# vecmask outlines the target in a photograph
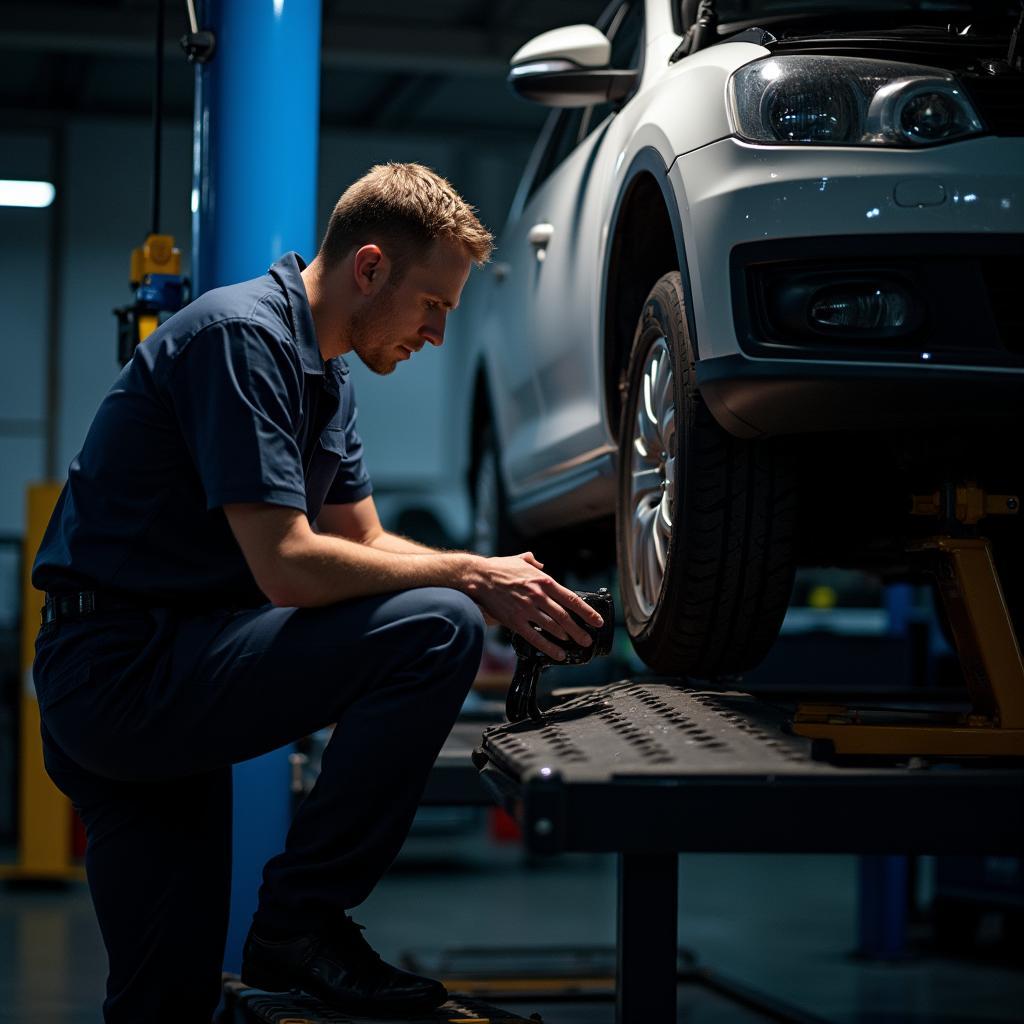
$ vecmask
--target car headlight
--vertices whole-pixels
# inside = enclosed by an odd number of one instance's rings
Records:
[[[742,138],[755,143],[786,143],[895,146],[911,147],[941,143],[984,131],[981,121],[955,77],[944,70],[908,64],[853,58],[810,55],[788,55],[758,60],[737,70],[729,81],[729,106],[733,132]]]

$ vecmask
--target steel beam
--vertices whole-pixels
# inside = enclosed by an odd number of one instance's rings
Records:
[[[196,96],[194,128],[192,277],[197,293],[264,274],[271,263],[291,249],[311,260],[315,253],[321,21],[320,0],[291,0],[257,5],[248,0],[208,0],[201,7],[202,24],[216,33],[217,45],[212,60],[196,67]],[[256,904],[263,864],[283,849],[290,816],[288,746],[234,767],[234,832],[231,915],[224,963],[227,970],[240,969],[242,947]]]

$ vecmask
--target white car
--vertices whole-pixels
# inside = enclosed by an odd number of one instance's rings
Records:
[[[656,671],[705,677],[745,670],[762,659],[780,630],[797,564],[834,564],[901,572],[907,539],[937,528],[908,514],[911,496],[970,479],[1001,494],[1021,491],[1020,455],[1006,438],[1019,437],[1024,358],[1024,37],[1017,2],[841,2],[617,0],[595,26],[572,25],[535,38],[513,57],[509,82],[522,96],[553,107],[512,206],[473,328],[470,478],[480,544],[493,550],[543,545],[568,559],[583,548],[616,550],[625,623],[639,655]],[[1012,606],[1020,602],[1021,529],[1009,519],[990,528]],[[616,544],[601,539],[614,516]]]

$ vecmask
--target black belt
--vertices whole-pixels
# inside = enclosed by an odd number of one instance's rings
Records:
[[[42,614],[42,624],[80,619],[97,612],[112,610],[137,610],[148,606],[138,600],[131,600],[101,592],[91,591],[55,594],[46,594]]]

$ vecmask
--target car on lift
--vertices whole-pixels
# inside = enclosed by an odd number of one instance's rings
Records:
[[[656,671],[705,678],[745,671],[762,660],[781,629],[797,565],[835,565],[905,574],[907,542],[935,527],[909,515],[912,497],[970,479],[997,493],[1021,491],[1021,465],[1006,441],[1020,436],[1024,358],[1024,44],[1020,3],[911,0],[719,0],[615,0],[596,24],[555,29],[528,42],[512,58],[509,82],[518,95],[553,108],[522,177],[472,328],[467,466],[479,547],[493,551],[546,549],[564,566],[585,549],[602,549],[617,562],[624,619],[637,653]],[[1024,548],[1018,523],[1005,520],[990,528],[1009,603],[1019,609]]]

